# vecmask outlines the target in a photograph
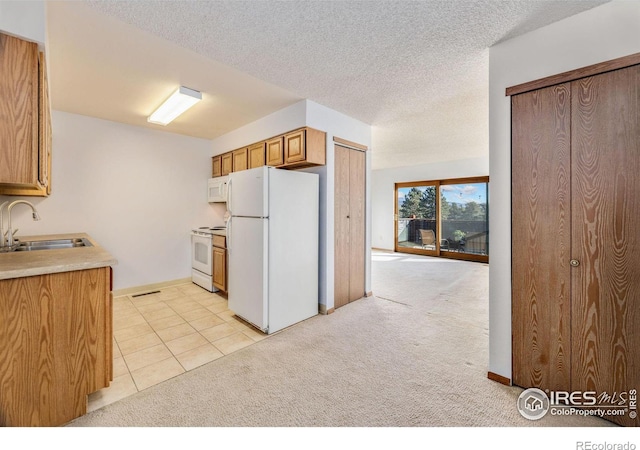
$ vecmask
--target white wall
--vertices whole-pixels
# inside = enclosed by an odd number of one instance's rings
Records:
[[[510,238],[511,234],[510,183],[510,100],[505,94],[505,89],[511,86],[608,60],[640,52],[640,1],[614,1],[495,46],[490,49],[490,115],[490,229],[493,237],[492,242],[490,272],[490,353],[489,371],[511,379],[511,325]]]
[[[372,247],[389,250],[394,250],[394,213],[396,200],[395,195],[395,183],[418,181],[438,180],[484,176],[489,175],[489,158],[474,158],[465,160],[453,161],[396,168],[373,170],[372,175],[372,196],[373,202],[372,209]]]
[[[333,276],[334,250],[333,246],[334,238],[334,154],[333,137],[335,136],[370,147],[371,143],[371,127],[345,115],[308,100],[303,100],[216,139],[212,142],[213,156],[275,136],[303,126],[308,126],[326,132],[327,154],[326,165],[302,170],[319,174],[320,180],[320,244],[319,303],[328,310],[334,307],[334,281]],[[366,290],[371,291],[370,272],[370,213],[367,215],[367,242]],[[370,204],[370,158],[367,154],[367,204]]]
[[[334,250],[335,234],[334,226],[335,194],[335,151],[333,138],[337,137],[366,146],[371,150],[371,127],[355,119],[316,103],[307,100],[306,125],[327,132],[326,141],[326,166],[304,170],[320,174],[321,191],[320,206],[320,219],[322,226],[320,232],[320,243],[321,265],[320,278],[321,282],[320,291],[320,302],[328,310],[334,307],[334,269],[335,254]],[[371,151],[366,151],[365,184],[365,292],[371,292]]]
[[[0,0],[0,30],[9,34],[44,45],[46,33],[45,22],[45,2],[38,0],[28,1]]]
[[[224,207],[209,204],[206,197],[207,180],[210,175],[210,141],[136,127],[53,110],[53,144],[52,193],[49,198],[0,197],[0,202],[24,198],[35,204],[43,220],[32,222],[28,206],[16,206],[13,212],[13,226],[19,228],[18,236],[55,233],[86,232],[118,260],[114,270],[114,290],[187,278],[191,275],[190,230],[194,227],[223,224]]]
[[[217,138],[212,141],[213,156],[270,138],[287,132],[291,130],[305,126],[307,101],[301,101],[282,109]]]

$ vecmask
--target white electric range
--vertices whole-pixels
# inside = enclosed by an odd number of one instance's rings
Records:
[[[192,272],[192,282],[211,292],[215,292],[219,290],[213,286],[213,263],[212,259],[213,241],[212,235],[217,235],[226,236],[226,226],[216,226],[212,227],[202,227],[191,230]]]

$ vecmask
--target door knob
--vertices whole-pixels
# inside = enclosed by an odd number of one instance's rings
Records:
[[[579,261],[575,259],[571,259],[570,261],[570,265],[573,267],[577,267],[581,264],[580,263]]]

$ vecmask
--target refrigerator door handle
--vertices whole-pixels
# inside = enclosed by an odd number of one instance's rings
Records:
[[[228,253],[231,253],[231,234],[232,220],[231,201],[232,179],[229,177],[226,188],[226,202],[227,210],[225,214],[227,218],[226,222],[227,230],[226,247]]]
[[[226,241],[226,249],[227,253],[231,254],[231,243],[232,223],[232,216],[229,216],[228,220],[227,220]]]

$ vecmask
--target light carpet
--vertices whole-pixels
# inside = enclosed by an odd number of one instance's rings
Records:
[[[372,280],[374,296],[353,302],[326,316],[317,316],[295,325],[253,345],[90,413],[67,424],[74,427],[161,427],[446,427],[544,426],[585,427],[612,426],[609,422],[593,417],[560,417],[548,415],[538,422],[522,418],[516,408],[516,399],[523,389],[501,385],[487,379],[488,361],[488,265],[483,264],[375,251],[373,255]]]

